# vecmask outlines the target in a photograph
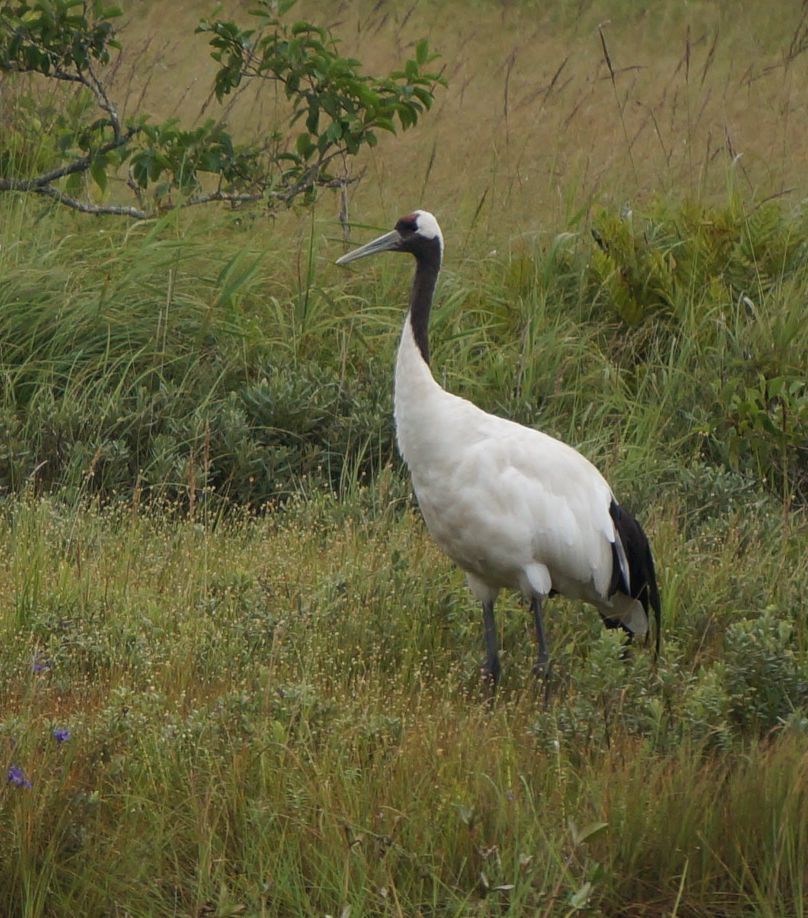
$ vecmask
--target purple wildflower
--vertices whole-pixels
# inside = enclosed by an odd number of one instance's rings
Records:
[[[69,729],[62,727],[58,727],[53,729],[52,734],[55,739],[58,743],[63,743],[68,741],[71,737],[71,733]]]
[[[32,782],[26,778],[22,768],[15,765],[9,767],[7,774],[7,781],[14,786],[29,789],[32,787]]]
[[[36,653],[33,658],[31,666],[31,671],[36,674],[46,672],[50,670],[51,666],[48,660],[39,653]]]

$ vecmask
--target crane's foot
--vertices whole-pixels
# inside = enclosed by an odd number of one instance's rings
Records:
[[[541,657],[537,659],[532,668],[533,675],[538,679],[545,680],[549,678],[552,664],[549,657]]]
[[[533,674],[536,680],[537,687],[542,693],[543,702],[546,706],[549,702],[551,694],[552,661],[548,658],[544,658],[536,661],[532,668]]]
[[[484,684],[488,686],[492,692],[495,690],[499,680],[501,668],[498,655],[485,659],[481,667],[481,673]]]

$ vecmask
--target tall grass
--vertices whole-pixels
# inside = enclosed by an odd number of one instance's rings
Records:
[[[195,475],[201,488],[212,486],[234,498],[262,503],[333,460],[335,481],[339,479],[343,459],[358,455],[376,440],[386,414],[378,406],[383,382],[375,372],[353,373],[350,303],[334,285],[324,288],[296,275],[297,248],[277,249],[278,238],[263,236],[275,249],[272,258],[256,243],[245,249],[240,233],[226,247],[212,241],[204,223],[192,230],[169,219],[155,226],[129,228],[109,226],[88,235],[67,219],[61,239],[13,240],[3,245],[2,327],[6,441],[3,476],[6,487],[67,485],[107,494],[140,485],[158,495],[187,494]],[[314,255],[322,240],[319,236],[303,241]],[[366,334],[374,334],[372,313],[365,318]]]
[[[305,479],[325,479],[334,487],[396,461],[390,422],[391,366],[407,283],[406,266],[391,260],[347,282],[332,265],[331,222],[314,222],[294,239],[275,234],[270,226],[222,226],[212,241],[209,221],[172,215],[155,225],[77,233],[77,218],[67,217],[27,241],[5,236],[0,255],[6,283],[0,293],[3,364],[2,422],[7,446],[0,458],[1,482],[10,489],[63,487],[108,496],[141,487],[151,496],[196,501],[200,492],[258,506],[294,492]],[[735,477],[733,487],[769,486],[786,508],[805,499],[808,476],[804,443],[808,412],[805,327],[801,304],[808,282],[802,259],[804,215],[734,197],[725,205],[678,205],[664,198],[627,220],[607,210],[592,215],[593,242],[584,223],[577,231],[523,239],[509,252],[454,264],[450,248],[433,323],[436,374],[443,383],[487,408],[573,441],[608,470],[619,487],[625,479],[641,502],[663,473],[675,483],[694,460]]]
[[[373,66],[428,30],[445,61],[449,88],[419,134],[379,146],[350,201],[354,236],[364,238],[419,203],[437,211],[447,236],[447,256],[433,319],[433,365],[440,382],[484,407],[565,438],[597,463],[652,537],[664,602],[664,653],[656,667],[641,647],[625,662],[621,645],[584,606],[555,598],[547,611],[556,680],[548,703],[535,692],[529,618],[514,598],[502,598],[503,683],[493,706],[480,691],[481,626],[462,579],[428,539],[394,449],[389,381],[412,266],[392,257],[351,276],[333,266],[343,235],[327,198],[314,213],[196,212],[131,226],[76,217],[21,199],[0,199],[0,912],[9,915],[536,915],[805,916],[807,889],[808,580],[805,218],[800,189],[805,16],[788,6],[779,16],[754,4],[665,5],[643,14],[627,2],[445,4],[300,5],[335,21],[347,49]],[[138,7],[127,27],[136,55],[117,64],[125,97],[197,111],[209,89],[197,75],[198,48],[169,72],[191,87],[180,100],[167,93],[158,67],[143,86],[137,69],[150,53],[168,61],[195,8]],[[228,117],[249,128],[271,110],[271,98],[245,91]],[[142,46],[158,15],[169,44]]]

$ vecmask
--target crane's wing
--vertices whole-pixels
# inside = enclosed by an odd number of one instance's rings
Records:
[[[620,592],[641,603],[647,621],[650,617],[649,608],[653,609],[656,624],[655,639],[655,650],[658,657],[661,638],[661,606],[656,578],[654,561],[649,541],[638,521],[628,511],[613,500],[610,509],[610,514],[614,522],[616,535],[615,545],[621,545],[630,570],[630,581],[621,584],[614,571],[609,595]]]

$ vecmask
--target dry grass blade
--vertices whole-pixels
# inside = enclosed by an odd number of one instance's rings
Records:
[[[602,25],[598,25],[598,31],[604,60],[607,66],[615,103],[617,107],[624,138],[626,145],[626,151],[636,180],[637,176],[637,170],[632,151],[632,143],[629,138],[628,131],[626,126],[624,106],[620,99],[617,87],[616,77],[616,73],[612,63]]]

